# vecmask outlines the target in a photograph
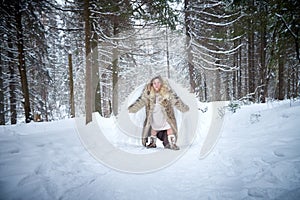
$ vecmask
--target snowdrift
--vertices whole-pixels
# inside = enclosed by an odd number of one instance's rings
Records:
[[[285,101],[243,106],[234,113],[223,109],[223,122],[221,132],[213,149],[205,156],[201,157],[201,150],[211,126],[214,122],[211,105],[199,103],[199,121],[197,134],[192,144],[178,158],[161,168],[145,173],[129,173],[114,169],[96,159],[87,151],[78,134],[78,119],[71,119],[52,122],[44,122],[0,127],[0,199],[8,200],[13,199],[115,199],[236,199],[300,199],[300,136],[299,131],[300,101]],[[105,119],[95,115],[97,130],[100,123],[105,131],[104,137],[110,142],[113,147],[121,151],[134,154],[142,159],[135,162],[128,162],[127,166],[148,166],[155,162],[156,155],[163,154],[172,154],[177,152],[164,150],[162,146],[154,150],[145,149],[133,138],[124,136],[119,140],[115,139],[116,135],[113,131],[116,125],[114,118]],[[113,158],[109,151],[102,154]],[[98,144],[95,140],[92,144],[97,148]],[[125,158],[115,163],[126,162]],[[100,146],[102,150],[107,150],[105,146]],[[203,108],[207,108],[207,112],[202,112]],[[142,158],[151,155],[149,159]]]

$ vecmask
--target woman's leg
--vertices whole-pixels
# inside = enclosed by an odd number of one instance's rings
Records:
[[[156,136],[157,135],[157,131],[156,131],[152,129],[151,130],[151,136]]]
[[[157,131],[156,131],[152,129],[151,129],[150,144],[146,146],[148,147],[146,148],[156,148],[156,143],[157,138],[156,134],[157,136]]]
[[[168,140],[170,145],[170,148],[174,150],[179,150],[179,148],[176,144],[176,140],[177,140],[174,134],[173,135],[173,131],[171,127],[170,129],[167,129]]]
[[[170,129],[167,129],[167,135],[173,135],[173,131],[171,127]]]

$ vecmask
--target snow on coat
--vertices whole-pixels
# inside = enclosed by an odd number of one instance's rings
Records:
[[[163,80],[161,88],[159,92],[160,96],[158,103],[161,105],[163,113],[167,121],[170,125],[173,131],[173,133],[178,139],[178,132],[176,120],[173,107],[175,106],[179,111],[184,112],[188,112],[189,108],[177,95],[172,89],[167,81]],[[152,114],[154,109],[156,96],[154,89],[150,82],[144,88],[142,93],[136,101],[128,107],[129,113],[136,113],[145,106],[146,114],[146,118],[144,122],[142,136],[142,143],[145,147],[148,140],[148,138],[151,134],[151,126]]]

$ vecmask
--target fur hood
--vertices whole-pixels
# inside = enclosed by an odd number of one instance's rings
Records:
[[[163,109],[163,113],[171,127],[177,140],[178,134],[177,125],[174,113],[174,107],[176,107],[179,111],[183,112],[187,112],[190,108],[185,104],[182,101],[172,89],[169,84],[167,80],[165,80],[160,77],[158,77],[161,81],[162,85],[159,94],[159,103]],[[142,142],[145,147],[151,132],[151,117],[153,112],[156,96],[156,94],[152,85],[152,79],[144,88],[142,93],[139,97],[133,104],[128,107],[129,113],[134,113],[138,112],[141,108],[145,107],[146,111],[146,118],[144,122],[143,130],[142,135]]]

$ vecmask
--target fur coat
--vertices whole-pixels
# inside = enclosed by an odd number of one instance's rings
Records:
[[[182,101],[177,95],[171,88],[166,80],[163,81],[161,88],[159,92],[160,96],[159,99],[159,103],[162,107],[162,111],[167,121],[171,127],[177,140],[178,132],[177,125],[176,121],[173,107],[175,106],[179,111],[183,112],[187,112],[190,108],[185,104]],[[146,112],[146,118],[144,122],[143,130],[142,135],[142,143],[145,147],[148,140],[148,138],[151,134],[151,125],[152,115],[154,108],[156,96],[153,86],[149,83],[144,88],[142,93],[139,97],[133,104],[128,107],[129,113],[135,113],[145,106]]]

